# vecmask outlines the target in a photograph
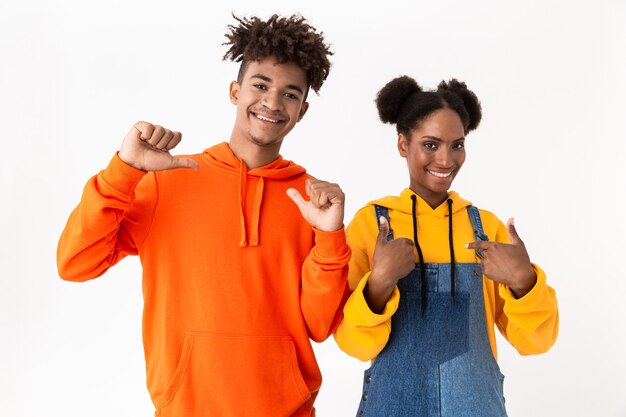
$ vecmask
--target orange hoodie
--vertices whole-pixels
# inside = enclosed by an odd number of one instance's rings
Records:
[[[58,246],[58,273],[65,280],[82,281],[97,277],[127,255],[139,254],[143,267],[143,292],[144,300],[143,333],[148,388],[158,417],[213,416],[314,416],[313,402],[321,384],[321,375],[309,340],[322,341],[332,334],[341,319],[341,311],[347,295],[347,265],[350,255],[343,230],[330,233],[315,230],[308,225],[284,191],[292,186],[304,194],[305,169],[280,157],[266,166],[249,170],[244,163],[233,155],[227,143],[222,143],[190,157],[200,164],[200,170],[183,169],[148,173],[132,168],[115,156],[107,167],[87,183],[79,206],[71,214]]]

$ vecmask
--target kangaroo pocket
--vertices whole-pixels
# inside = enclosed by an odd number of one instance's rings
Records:
[[[186,333],[182,353],[177,368],[165,392],[163,402],[159,405],[158,415],[162,417],[177,417],[210,416],[223,417],[268,416],[277,417],[290,415],[309,398],[310,392],[301,375],[297,361],[294,343],[290,336],[252,336],[197,333]]]

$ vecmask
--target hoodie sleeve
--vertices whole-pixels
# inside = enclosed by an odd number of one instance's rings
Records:
[[[370,310],[364,295],[364,291],[371,272],[371,257],[368,253],[367,241],[375,242],[376,233],[372,237],[367,225],[367,215],[374,219],[375,215],[362,209],[348,227],[347,231],[348,241],[352,251],[352,257],[349,264],[349,282],[351,294],[344,308],[344,316],[334,335],[335,341],[342,350],[351,356],[363,361],[372,360],[380,353],[387,343],[391,330],[391,318],[398,307],[400,295],[397,286],[394,290],[382,313],[378,315]]]
[[[315,244],[303,265],[301,300],[301,307],[310,338],[318,343],[325,340],[333,333],[342,317],[342,311],[348,292],[347,276],[348,272],[348,262],[351,252],[346,243],[345,232],[343,228],[335,232],[326,232],[314,229],[315,239]]]
[[[502,334],[517,350],[522,355],[528,355],[544,353],[553,345],[557,338],[559,326],[559,318],[557,300],[555,290],[548,285],[545,272],[535,264],[532,265],[537,275],[537,281],[533,289],[521,298],[516,299],[509,287],[503,284],[495,283],[495,323]],[[500,221],[496,235],[496,241],[508,243],[509,239],[504,225]]]
[[[142,229],[137,208],[146,204],[154,209],[154,201],[146,201],[136,204],[135,191],[139,183],[147,173],[133,168],[122,161],[116,154],[106,168],[88,181],[84,189],[80,202],[71,214],[59,241],[57,249],[57,264],[59,276],[68,281],[84,281],[101,276],[112,266],[128,255],[134,255],[138,252],[136,243],[138,236],[147,234],[147,226]],[[143,185],[148,185],[148,181],[142,181]],[[152,194],[146,191],[146,196]],[[151,213],[147,218],[152,218]]]

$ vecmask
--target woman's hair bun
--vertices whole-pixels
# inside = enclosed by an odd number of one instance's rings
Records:
[[[414,79],[408,76],[400,76],[388,82],[377,94],[375,101],[381,121],[385,123],[397,124],[401,109],[408,98],[414,94],[423,91]]]
[[[449,92],[454,94],[460,98],[467,112],[469,119],[466,131],[468,132],[477,128],[481,120],[482,114],[481,105],[476,95],[472,91],[468,89],[465,83],[456,79],[452,79],[447,82],[445,81],[441,81],[437,90],[438,93],[444,93]]]

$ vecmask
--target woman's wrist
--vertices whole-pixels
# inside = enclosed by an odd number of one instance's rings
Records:
[[[378,275],[373,271],[370,275],[364,291],[364,296],[372,312],[377,314],[381,314],[387,302],[392,294],[396,284],[395,282],[390,282]]]
[[[532,267],[531,267],[529,272],[524,279],[518,280],[520,284],[513,286],[514,285],[509,286],[514,296],[518,299],[524,296],[533,289],[537,281],[537,277],[536,273]]]

